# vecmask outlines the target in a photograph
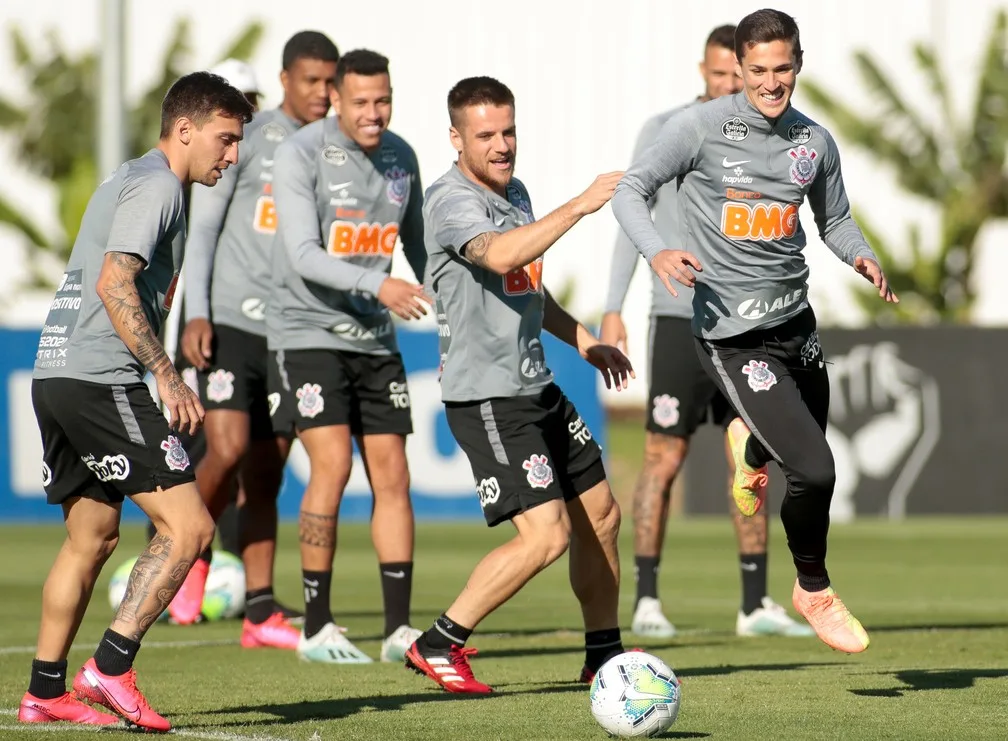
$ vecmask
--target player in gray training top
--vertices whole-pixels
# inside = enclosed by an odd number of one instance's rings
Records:
[[[62,721],[109,726],[119,719],[89,707],[82,700],[110,708],[130,723],[147,730],[168,731],[171,724],[152,710],[138,689],[132,665],[144,634],[167,607],[196,557],[212,540],[214,527],[196,488],[188,457],[177,436],[178,429],[194,433],[203,420],[203,407],[175,369],[156,335],[170,307],[183,258],[185,223],[183,187],[195,181],[212,186],[237,159],[237,144],[253,112],[245,98],[221,78],[203,71],[182,77],[170,88],[162,104],[160,141],[155,149],[122,165],[100,185],[90,200],[40,338],[32,385],[32,399],[43,442],[42,481],[49,503],[61,505],[68,534],[43,587],[41,624],[29,688],[17,714],[22,723]],[[76,675],[72,694],[66,692],[67,658],[102,567],[117,545],[122,504],[127,495],[155,523],[157,533],[136,561],[121,606],[95,652]],[[150,370],[171,419],[163,417],[142,378]]]
[[[207,451],[196,468],[197,485],[212,517],[217,521],[230,500],[235,477],[241,467],[245,498],[241,523],[246,582],[246,613],[240,642],[247,647],[267,646],[295,650],[300,631],[286,622],[273,597],[273,572],[277,525],[276,501],[293,433],[290,415],[272,426],[267,386],[268,374],[265,309],[271,286],[273,240],[277,219],[272,192],[274,152],[280,142],[303,125],[326,116],[339,54],[331,39],[316,31],[302,31],[290,38],[283,49],[281,80],[285,95],[279,108],[259,113],[248,128],[240,149],[239,164],[214,188],[193,187],[185,285],[187,323],[182,342],[183,352],[200,372],[199,389],[207,412],[205,430]],[[200,615],[210,560],[209,550],[193,568],[170,607],[174,621],[185,624],[194,622]]]
[[[274,190],[279,222],[274,254],[274,282],[267,314],[268,340],[277,372],[270,382],[292,409],[298,434],[311,462],[310,478],[303,496],[299,521],[306,613],[298,653],[306,660],[342,663],[370,662],[333,623],[330,596],[338,507],[353,464],[351,437],[357,438],[373,493],[372,538],[378,556],[385,610],[382,661],[400,661],[418,632],[409,626],[414,530],[404,438],[412,431],[407,381],[389,310],[406,320],[426,314],[422,286],[389,276],[397,237],[418,280],[422,280],[426,259],[423,249],[422,192],[416,154],[402,138],[387,130],[393,103],[387,59],[372,51],[355,49],[339,59],[332,102],[336,116],[305,126],[276,149],[274,171]]]
[[[428,279],[436,297],[442,361],[441,385],[450,429],[470,462],[481,506],[489,526],[510,521],[519,534],[480,561],[460,596],[407,651],[407,667],[426,675],[449,692],[486,694],[492,689],[474,678],[468,659],[476,650],[463,647],[475,626],[569,548],[571,583],[582,608],[586,633],[586,659],[580,681],[590,681],[604,660],[622,651],[618,619],[619,565],[617,547],[620,511],[607,483],[600,448],[576,410],[554,382],[539,339],[543,328],[579,350],[581,356],[601,371],[607,385],[623,388],[634,371],[617,348],[603,345],[552,299],[542,284],[543,254],[580,219],[606,204],[621,173],[602,175],[583,193],[536,222],[525,186],[513,176],[517,149],[513,95],[505,85],[490,77],[462,79],[449,93],[450,139],[459,156],[457,163],[428,190],[424,207],[425,237],[430,264]]]
[[[693,329],[701,362],[741,416],[730,424],[728,434],[735,465],[733,495],[741,513],[751,516],[764,504],[768,462],[775,459],[789,482],[780,513],[798,574],[792,602],[825,643],[843,652],[862,652],[870,643],[865,631],[832,590],[825,562],[830,503],[837,474],[825,433],[829,402],[829,380],[807,292],[808,271],[802,252],[807,242],[797,215],[800,204],[807,198],[824,241],[834,253],[875,285],[884,301],[896,301],[875,257],[850,214],[836,143],[827,131],[789,105],[803,58],[797,26],[791,17],[777,10],[760,10],[745,17],[736,29],[735,50],[744,86],[741,93],[691,107],[667,121],[656,143],[635,162],[617,188],[612,207],[621,226],[671,292],[671,279],[695,287]],[[667,248],[651,220],[647,202],[663,185],[677,179],[688,244],[697,254]]]
[[[668,517],[672,483],[687,455],[692,434],[706,421],[724,428],[737,416],[729,402],[705,372],[696,354],[691,326],[693,290],[683,287],[675,298],[652,271],[652,304],[648,348],[649,383],[644,462],[634,493],[634,545],[637,592],[631,627],[635,634],[657,637],[673,637],[675,629],[663,612],[657,589],[658,572]],[[736,621],[736,634],[745,636],[768,634],[807,636],[814,633],[807,625],[797,623],[767,593],[767,515],[765,507],[752,517],[745,517],[731,504],[739,550],[742,598]],[[700,70],[706,88],[696,104],[736,93],[742,89],[734,52],[734,24],[716,27],[706,39]],[[601,327],[600,340],[626,349],[627,332],[620,314],[629,284],[641,256],[621,230],[616,240],[607,301]],[[671,182],[661,187],[650,201],[656,230],[668,244],[681,245],[684,235],[679,228],[677,182]],[[656,115],[646,122],[635,146],[635,161],[654,143],[664,123],[683,107]],[[728,455],[729,473],[733,475],[734,463]]]

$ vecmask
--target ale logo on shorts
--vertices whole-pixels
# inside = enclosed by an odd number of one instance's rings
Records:
[[[226,401],[232,398],[234,391],[234,387],[233,383],[235,378],[234,374],[223,369],[219,369],[212,372],[208,375],[206,393],[208,399],[213,402],[218,403]]]
[[[789,172],[791,180],[796,184],[802,186],[806,185],[812,181],[815,177],[817,168],[816,161],[818,155],[815,149],[808,149],[805,145],[788,150],[788,156],[793,160]]]
[[[769,369],[768,365],[765,361],[751,360],[742,369],[742,373],[748,376],[748,384],[754,392],[767,391],[778,382],[774,373]]]
[[[190,461],[187,453],[178,438],[170,434],[167,439],[161,442],[160,448],[165,451],[165,461],[169,469],[175,471],[184,471],[189,467]]]
[[[488,505],[496,503],[499,499],[500,491],[499,483],[496,476],[480,480],[476,486],[481,508],[484,509]]]
[[[678,398],[666,394],[662,394],[653,398],[653,409],[652,416],[654,423],[663,428],[667,428],[675,425],[679,421],[680,415],[679,406],[680,402]]]
[[[533,454],[531,457],[523,462],[523,469],[528,472],[526,477],[529,484],[532,488],[539,488],[546,489],[553,481],[553,473],[546,456]]]
[[[321,394],[321,388],[319,384],[306,383],[294,393],[298,400],[297,408],[302,417],[313,418],[323,411],[324,407],[324,400]]]
[[[388,170],[384,174],[387,181],[386,188],[386,196],[390,203],[396,206],[402,206],[406,199],[408,191],[408,185],[410,177],[409,173],[400,167],[393,167]]]
[[[281,401],[281,397],[278,392],[275,392],[268,394],[267,399],[269,411],[269,416],[272,418],[279,408]]]
[[[51,484],[52,480],[52,472],[50,468],[44,460],[42,463],[42,481],[43,487],[47,487]]]

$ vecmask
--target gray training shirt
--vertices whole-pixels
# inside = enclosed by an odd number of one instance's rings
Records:
[[[277,220],[272,191],[274,152],[280,142],[300,127],[279,109],[259,112],[245,130],[244,139],[240,142],[238,163],[224,171],[222,177],[213,188],[194,183],[191,193],[184,287],[186,317],[211,319],[215,322],[265,337],[265,310],[271,287],[272,260],[271,253]]]
[[[513,177],[506,189],[506,199],[471,181],[455,165],[426,192],[424,208],[425,239],[429,263],[429,284],[436,300],[441,366],[442,399],[446,402],[465,402],[536,394],[554,379],[546,364],[541,339],[545,292],[542,283],[542,258],[502,276],[466,261],[463,246],[482,233],[503,233],[535,221],[525,185]]]
[[[723,339],[782,323],[808,306],[807,266],[802,253],[807,241],[798,217],[798,208],[807,197],[823,241],[841,260],[852,265],[856,256],[876,259],[850,213],[836,143],[826,129],[791,107],[774,124],[763,117],[741,92],[687,108],[667,121],[656,143],[637,159],[617,186],[611,205],[618,222],[648,263],[664,248],[684,248],[696,255],[704,270],[697,275],[693,305],[693,334],[709,339]],[[682,244],[666,246],[652,221],[647,202],[663,185],[678,178],[684,226]]]
[[[423,243],[422,187],[415,152],[402,138],[386,130],[378,148],[369,155],[339,130],[336,117],[328,118],[306,125],[276,148],[273,188],[279,222],[273,254],[273,285],[267,313],[267,337],[270,350],[325,349],[384,355],[398,350],[390,312],[376,297],[383,282],[389,277],[396,238],[402,239],[405,255],[419,282],[423,282],[426,259]]]
[[[620,313],[633,275],[640,262],[640,254],[621,228],[618,233],[613,253],[608,290],[604,311]],[[659,189],[649,203],[655,228],[666,243],[684,249],[680,232],[679,204],[676,181],[671,181]],[[652,285],[651,316],[691,318],[693,293],[691,288],[677,284],[678,297],[673,296],[667,289],[657,274],[651,271]],[[665,122],[688,106],[682,106],[649,118],[641,130],[635,146],[632,161],[637,161],[656,140]]]
[[[156,335],[170,308],[183,257],[185,234],[185,205],[182,184],[170,169],[165,155],[156,149],[123,164],[96,189],[88,204],[65,271],[49,310],[40,340],[33,378],[65,377],[109,385],[140,383],[147,371],[117,334],[95,288],[106,253],[115,252],[136,255],[147,263],[135,280],[143,311]]]

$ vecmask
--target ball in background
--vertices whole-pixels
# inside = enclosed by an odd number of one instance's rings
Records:
[[[681,699],[680,682],[670,667],[657,657],[640,651],[632,651],[620,654],[608,660],[595,675],[590,688],[591,711],[596,721],[611,735],[621,737],[649,737],[667,730],[675,721],[679,712]]]

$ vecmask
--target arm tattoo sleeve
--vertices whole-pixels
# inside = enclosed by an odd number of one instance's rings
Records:
[[[489,270],[487,255],[490,246],[493,240],[496,235],[488,232],[479,235],[468,241],[464,247],[464,257],[471,263]]]
[[[143,309],[135,282],[136,275],[144,268],[144,262],[136,256],[124,253],[112,252],[109,256],[109,262],[102,269],[106,275],[101,284],[101,298],[114,328],[127,347],[153,375],[159,375],[171,366],[170,360],[152,328]]]

